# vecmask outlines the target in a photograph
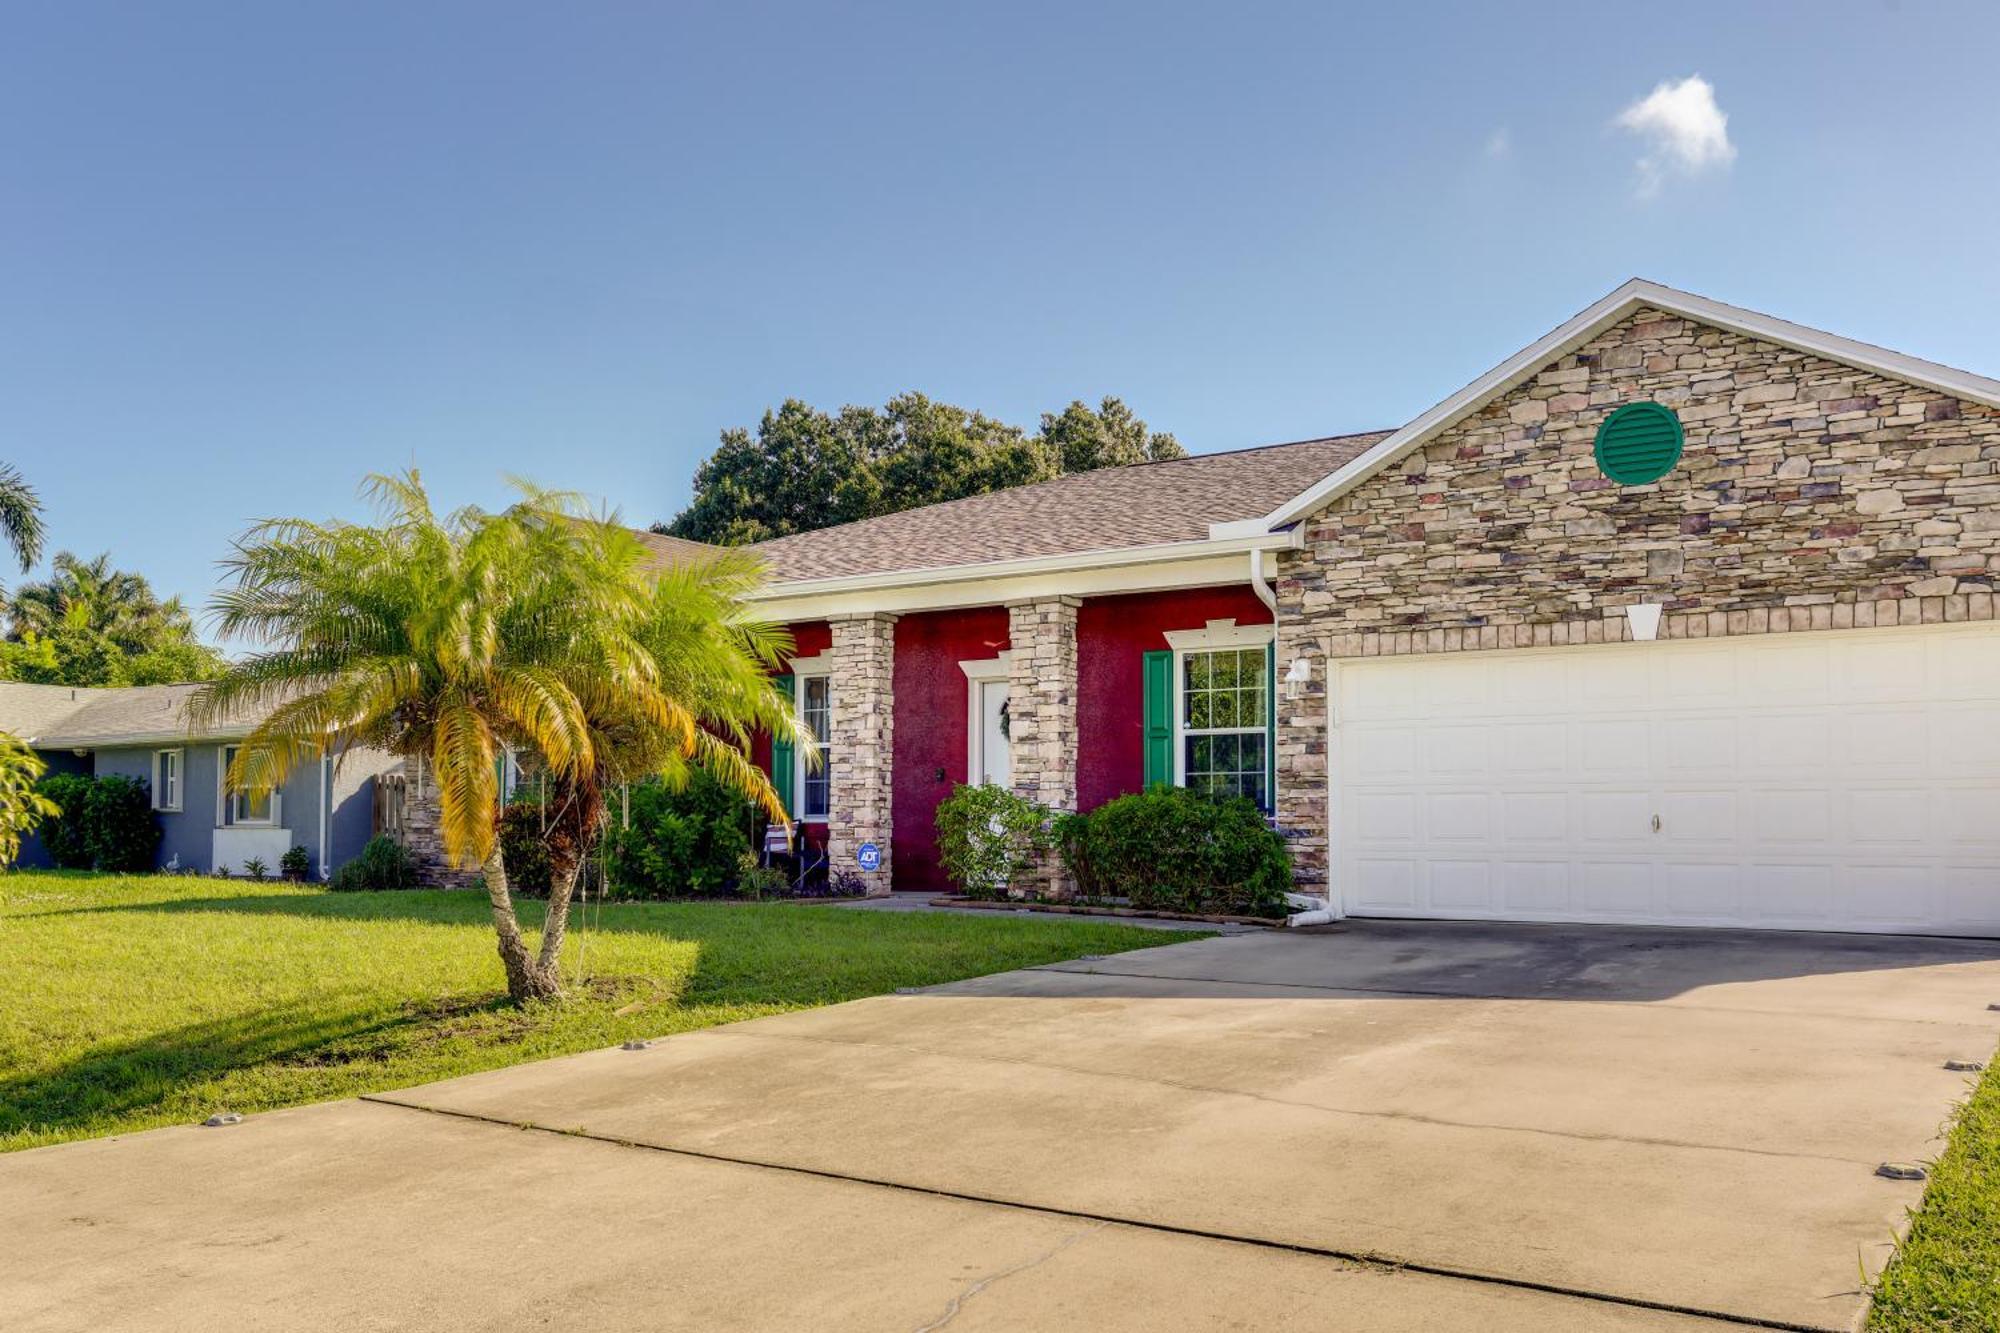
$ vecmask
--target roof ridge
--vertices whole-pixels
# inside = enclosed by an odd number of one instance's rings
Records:
[[[1205,460],[1352,440],[1391,434],[1394,428],[1332,435],[1188,455],[1179,458],[1153,460],[1062,474],[1042,480],[851,520],[844,523],[792,533],[747,545],[739,549],[753,550],[766,549],[777,544],[839,531],[923,511],[937,511],[1003,496],[1018,496],[1024,493],[1077,482],[1107,474],[1125,474]]]

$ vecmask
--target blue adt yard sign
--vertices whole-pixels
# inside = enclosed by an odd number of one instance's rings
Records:
[[[862,843],[857,852],[857,860],[861,870],[871,872],[878,870],[881,864],[881,851],[878,845],[872,842]]]

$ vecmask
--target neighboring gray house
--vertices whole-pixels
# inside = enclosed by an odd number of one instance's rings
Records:
[[[377,779],[402,772],[401,762],[381,751],[361,750],[299,767],[278,790],[263,796],[225,790],[222,779],[232,750],[256,723],[253,717],[191,734],[182,712],[196,685],[89,688],[0,682],[0,729],[20,737],[46,760],[52,772],[129,775],[147,782],[163,829],[159,866],[208,872],[221,868],[237,874],[253,856],[275,870],[280,857],[293,846],[304,846],[319,879],[356,855],[375,831]],[[21,865],[48,865],[46,853],[32,836],[24,847]]]

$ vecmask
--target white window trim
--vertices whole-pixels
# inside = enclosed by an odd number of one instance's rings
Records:
[[[183,810],[186,767],[184,749],[177,747],[154,750],[152,758],[152,809],[164,813],[178,813]],[[173,756],[174,781],[171,804],[164,799],[162,779],[162,759],[169,755]]]
[[[230,751],[242,748],[234,743],[217,747],[217,768],[216,783],[217,799],[215,817],[217,827],[264,828],[282,828],[282,789],[274,787],[270,794],[270,809],[268,818],[260,819],[231,818],[232,805],[238,793],[230,791],[225,783],[230,760]]]
[[[828,730],[828,744],[831,745],[833,697],[831,679],[833,662],[831,652],[827,651],[810,658],[795,658],[789,664],[794,680],[794,702],[802,714],[804,699],[804,679],[816,677],[827,679]],[[808,768],[805,746],[794,745],[793,766],[794,818],[800,822],[829,822],[831,815],[831,786],[829,781],[827,793],[827,809],[817,814],[808,814],[805,810]]]
[[[967,679],[967,782],[984,772],[985,767],[983,750],[984,732],[981,704],[982,686],[987,683],[1011,679],[1011,650],[999,652],[994,658],[979,660],[961,660],[958,665]]]
[[[1173,651],[1169,704],[1173,721],[1173,769],[1175,786],[1186,787],[1185,740],[1188,735],[1240,734],[1264,731],[1268,750],[1277,701],[1267,685],[1267,722],[1265,727],[1204,728],[1190,732],[1184,725],[1182,704],[1185,658],[1191,653],[1267,647],[1275,641],[1275,625],[1239,625],[1232,619],[1210,620],[1202,630],[1167,631],[1165,637]],[[1277,783],[1272,754],[1266,753],[1267,804],[1271,813],[1277,810]]]

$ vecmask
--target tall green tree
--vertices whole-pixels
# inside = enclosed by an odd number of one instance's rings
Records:
[[[1187,457],[1187,453],[1172,434],[1153,432],[1121,399],[1107,396],[1094,411],[1081,401],[1074,401],[1059,414],[1043,414],[1040,440],[1055,455],[1064,473],[1085,472],[1111,466],[1123,466]]]
[[[1185,452],[1169,434],[1151,432],[1121,400],[1106,397],[1095,410],[1078,401],[1059,414],[1045,414],[1040,435],[912,391],[892,399],[881,408],[849,406],[831,414],[794,399],[765,414],[754,434],[741,428],[724,431],[718,449],[696,471],[693,502],[669,523],[654,525],[657,531],[725,546],[749,543],[1040,481],[1070,472],[1184,456]]]
[[[223,669],[221,654],[198,642],[191,619],[179,598],[158,599],[143,576],[112,567],[108,553],[88,559],[63,551],[55,557],[50,579],[21,585],[9,605],[8,645],[0,651],[0,675],[45,683],[94,686],[155,684],[212,678]]]
[[[767,777],[749,763],[741,742],[750,726],[796,736],[793,710],[770,686],[763,667],[788,646],[781,632],[751,627],[730,584],[692,597],[687,580],[653,576],[638,538],[623,526],[588,514],[570,497],[525,487],[522,501],[497,514],[470,507],[439,517],[416,474],[369,479],[380,517],[374,525],[283,520],[263,523],[240,539],[228,564],[234,582],[214,603],[220,627],[255,648],[190,702],[195,725],[240,715],[263,716],[243,744],[227,781],[252,790],[269,788],[296,765],[362,745],[424,759],[431,770],[445,851],[456,864],[482,869],[508,992],[516,1001],[559,998],[560,925],[532,952],[514,911],[500,838],[497,760],[507,747],[529,751],[551,780],[574,792],[595,788],[596,813],[576,822],[577,858],[602,817],[601,786],[651,769],[671,777],[689,764],[701,764],[783,817]],[[670,650],[685,650],[695,676],[683,677]]]

